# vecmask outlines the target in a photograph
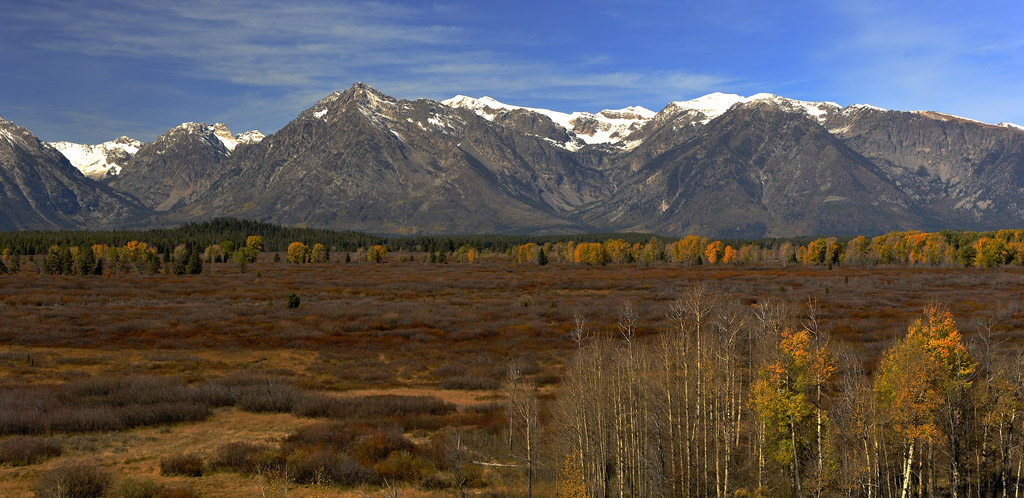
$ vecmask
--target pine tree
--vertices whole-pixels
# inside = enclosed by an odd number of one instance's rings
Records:
[[[90,275],[94,273],[96,262],[95,256],[91,248],[86,246],[80,249],[78,273],[82,275]]]
[[[548,258],[543,248],[542,247],[539,251],[537,261],[539,265],[543,266],[547,264],[548,262]]]
[[[200,274],[202,273],[203,266],[199,256],[198,252],[194,251],[190,251],[187,261],[186,266],[186,272],[191,275]]]
[[[74,268],[74,263],[69,246],[61,246],[59,250],[60,258],[60,264],[61,264],[59,273],[65,275],[72,275]]]

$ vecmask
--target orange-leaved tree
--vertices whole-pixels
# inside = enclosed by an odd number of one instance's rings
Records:
[[[961,336],[949,311],[930,304],[925,310],[925,318],[916,320],[909,328],[906,337],[888,350],[884,356],[875,379],[875,393],[882,412],[888,415],[890,427],[903,442],[904,464],[901,497],[908,496],[912,468],[917,448],[921,444],[934,442],[943,434],[938,419],[939,411],[947,400],[958,391],[967,390],[976,365],[961,340]],[[951,478],[955,485],[958,475],[957,462],[951,462]]]

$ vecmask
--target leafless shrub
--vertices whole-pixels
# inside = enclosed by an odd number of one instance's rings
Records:
[[[84,460],[67,460],[58,463],[44,473],[34,486],[35,495],[40,498],[102,498],[110,484],[111,480],[110,475],[95,464]]]
[[[243,441],[234,441],[218,447],[209,462],[210,470],[224,470],[236,472],[251,473],[255,471],[260,454],[265,454],[274,450],[270,446]]]
[[[177,379],[142,376],[131,376],[118,378],[92,378],[55,385],[20,386],[0,389],[0,434],[37,434],[51,432],[81,432],[119,429],[145,425],[164,424],[205,419],[209,414],[208,404],[192,399],[192,392]]]
[[[189,452],[164,456],[160,460],[160,469],[161,475],[170,476],[176,475],[190,477],[198,477],[203,475],[205,467],[204,459],[198,454]]]
[[[500,387],[500,381],[492,378],[483,377],[468,375],[462,375],[447,378],[441,381],[440,387],[444,389],[467,390],[493,390]]]
[[[61,455],[63,451],[63,446],[57,438],[46,438],[36,437],[16,436],[0,442],[0,463],[5,463],[17,466],[34,464]]]
[[[322,394],[311,394],[303,397],[301,401],[296,404],[295,414],[310,417],[325,417],[342,418],[355,417],[368,418],[399,417],[420,414],[445,415],[455,411],[455,406],[436,397],[428,396],[377,395],[357,397],[333,397]]]
[[[376,484],[380,482],[379,476],[371,470],[359,464],[349,456],[327,449],[319,449],[310,451],[297,451],[288,457],[288,474],[291,479],[300,484],[312,484],[321,479],[340,486],[353,486],[365,484]]]

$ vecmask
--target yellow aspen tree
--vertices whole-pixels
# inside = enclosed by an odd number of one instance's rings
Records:
[[[388,251],[386,246],[377,244],[372,246],[367,249],[367,258],[369,262],[378,263],[383,263],[385,258]]]
[[[863,265],[871,262],[871,243],[867,237],[861,235],[853,238],[847,244],[841,261],[845,264]]]
[[[737,260],[739,263],[748,264],[760,262],[760,255],[761,253],[757,246],[750,244],[741,245],[737,255]]]
[[[326,247],[321,243],[315,243],[310,252],[310,258],[312,262],[317,263],[324,263],[328,261],[328,252]]]
[[[631,246],[622,240],[609,240],[605,242],[604,247],[608,262],[618,264],[627,262],[627,257],[630,256]]]
[[[644,245],[639,257],[637,260],[645,264],[649,264],[661,260],[663,257],[665,249],[664,243],[655,237],[651,237],[648,242]]]
[[[252,263],[255,261],[259,254],[264,248],[264,241],[262,236],[255,235],[247,236],[245,247],[250,257]]]
[[[816,417],[819,435],[823,430],[823,414],[807,397],[807,391],[822,385],[834,368],[824,349],[817,348],[813,343],[811,332],[807,330],[794,331],[788,328],[782,331],[776,360],[762,365],[751,388],[751,408],[765,429],[764,451],[780,465],[788,465],[791,471],[794,496],[802,496],[801,457],[805,452],[806,443],[801,436],[801,428],[809,420],[812,413],[818,413]],[[820,397],[820,390],[815,394]]]
[[[974,372],[975,364],[961,341],[960,334],[950,313],[930,305],[925,311],[925,318],[916,320],[908,329],[906,337],[886,352],[875,378],[875,390],[882,413],[888,414],[888,421],[892,429],[903,442],[904,464],[901,497],[907,498],[917,448],[922,444],[935,442],[942,433],[936,416],[946,397],[955,388],[966,389],[970,383],[964,381]],[[951,462],[952,481],[957,481],[956,462]]]
[[[287,261],[296,264],[306,263],[308,260],[308,248],[304,243],[296,241],[291,243],[287,248]]]
[[[562,467],[558,475],[558,490],[557,494],[558,498],[587,498],[587,492],[584,477],[581,458],[578,450],[574,450],[566,454],[563,463]]]
[[[1007,251],[1004,242],[998,238],[982,237],[975,242],[974,246],[976,253],[975,266],[984,268],[1002,265],[1006,260]]]
[[[591,265],[602,265],[606,263],[606,258],[603,245],[599,243],[591,243],[583,242],[576,245],[573,258],[576,263]]]

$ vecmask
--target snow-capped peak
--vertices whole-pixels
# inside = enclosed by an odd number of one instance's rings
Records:
[[[554,123],[571,132],[585,144],[619,144],[625,141],[627,136],[653,117],[656,113],[640,106],[633,106],[615,110],[603,110],[595,114],[588,112],[577,112],[567,113],[545,109],[510,105],[486,96],[479,99],[461,95],[440,102],[444,105],[455,108],[465,108],[492,122],[499,114],[519,110],[538,113],[551,119]],[[571,142],[559,145],[574,150],[580,146]]]
[[[222,123],[216,123],[210,128],[214,135],[224,146],[229,151],[233,151],[239,143],[238,141],[227,127]]]
[[[235,135],[236,142],[243,144],[253,144],[262,141],[266,136],[258,130],[252,130]]]
[[[609,119],[651,119],[657,114],[656,112],[645,108],[641,106],[630,106],[620,109],[604,109],[597,114]]]
[[[889,110],[880,107],[868,104],[853,104],[847,107],[850,109],[859,110],[864,109],[877,111],[886,112]]]
[[[999,125],[998,126],[1019,130],[1024,130],[1024,126],[1008,122],[1001,122],[997,124]]]
[[[688,112],[693,111],[704,115],[705,119],[701,120],[701,124],[705,124],[720,116],[733,106],[746,100],[746,98],[735,94],[728,94],[720,92],[715,92],[697,98],[685,101],[676,101],[670,102],[666,109],[670,109],[680,112]]]
[[[700,123],[705,124],[724,114],[735,105],[760,101],[767,101],[772,102],[787,110],[802,112],[819,121],[824,121],[830,111],[840,110],[841,106],[833,102],[811,102],[785,98],[769,93],[758,93],[746,98],[740,95],[716,92],[686,101],[673,101],[665,108],[677,112],[697,112],[705,116]]]
[[[482,97],[478,99],[462,95],[458,95],[454,97],[440,102],[448,107],[463,108],[471,110],[482,117],[489,120],[493,120],[496,114],[494,111],[499,110],[509,111],[519,109],[538,110],[505,104],[487,96]]]
[[[258,142],[264,138],[264,135],[257,130],[250,131],[234,136],[224,123],[217,123],[210,125],[204,123],[186,122],[174,128],[167,133],[170,134],[179,130],[191,134],[197,134],[204,135],[207,141],[211,141],[215,139],[225,148],[228,153],[232,152],[240,144],[249,144]],[[214,144],[217,142],[210,142]]]
[[[137,153],[143,144],[139,141],[125,136],[121,136],[114,140],[95,145],[80,144],[63,141],[49,143],[66,157],[70,163],[88,177],[96,179],[119,174],[124,163]]]

